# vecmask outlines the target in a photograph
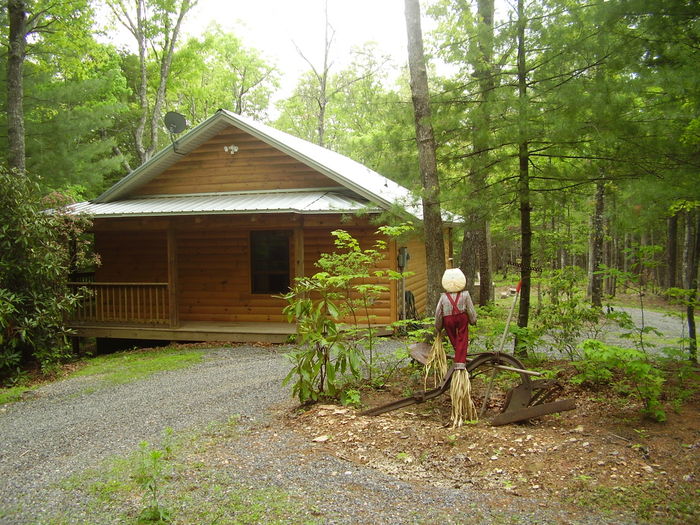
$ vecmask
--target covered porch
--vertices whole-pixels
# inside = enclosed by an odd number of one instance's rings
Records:
[[[81,290],[84,297],[74,310],[67,324],[78,337],[183,341],[214,341],[283,343],[296,331],[296,326],[287,322],[283,309],[287,302],[279,296],[286,291],[294,278],[316,270],[314,264],[321,254],[333,250],[331,231],[342,224],[369,245],[373,240],[373,229],[356,217],[353,225],[343,224],[336,215],[264,214],[241,214],[237,215],[143,217],[106,219],[97,217],[94,224],[95,248],[103,261],[94,273],[74,275],[69,285],[75,291]],[[396,285],[392,282],[389,289],[374,305],[374,324],[384,327],[390,324],[396,315]],[[392,242],[384,264],[388,266],[395,257],[395,246]]]

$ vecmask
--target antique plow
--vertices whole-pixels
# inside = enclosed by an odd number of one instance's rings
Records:
[[[501,425],[530,419],[553,413],[575,409],[575,401],[571,399],[552,401],[561,390],[561,386],[555,381],[547,379],[531,379],[542,374],[535,371],[526,370],[521,362],[513,356],[499,352],[478,353],[467,359],[467,369],[470,375],[472,387],[472,398],[479,412],[480,418],[490,420],[492,425]],[[449,390],[453,369],[450,368],[440,386],[433,389],[419,392],[405,398],[361,412],[364,415],[374,416],[430,400],[436,398]],[[416,360],[425,364],[430,346],[422,343],[413,346],[411,353]]]

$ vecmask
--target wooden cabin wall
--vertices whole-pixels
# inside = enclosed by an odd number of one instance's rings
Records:
[[[359,241],[362,250],[373,247],[380,236],[376,234],[376,227],[372,226],[362,227],[353,227],[339,223],[333,226],[306,227],[304,231],[304,243],[305,255],[304,266],[306,276],[310,276],[322,270],[314,265],[323,253],[335,252],[334,237],[330,233],[336,229],[344,229]],[[373,324],[387,325],[397,320],[396,283],[385,278],[373,278],[367,282],[387,286],[388,290],[382,293],[374,303],[370,311],[371,320]],[[380,270],[395,269],[395,248],[393,244],[388,247],[384,258],[380,260],[375,269]],[[351,322],[351,319],[346,319],[345,322]],[[384,236],[383,240],[387,240]]]
[[[410,258],[406,270],[413,274],[406,278],[406,289],[414,294],[416,311],[419,317],[426,315],[433,315],[434,312],[427,308],[427,266],[424,240],[417,237],[413,237],[404,244],[408,249]]]
[[[95,235],[97,251],[105,262],[96,275],[96,280],[110,282],[167,282],[167,229],[172,228],[175,232],[177,251],[179,317],[181,321],[240,322],[284,322],[287,318],[281,313],[286,301],[267,294],[251,294],[250,251],[250,232],[254,230],[290,230],[290,271],[293,279],[295,270],[302,268],[305,275],[310,276],[320,270],[314,265],[322,253],[333,252],[335,248],[331,231],[342,227],[358,239],[363,249],[372,247],[378,238],[375,227],[368,225],[365,219],[354,219],[349,223],[342,222],[338,215],[318,216],[270,215],[176,217],[164,220],[120,219],[100,223]],[[386,279],[371,280],[389,286],[389,291],[383,293],[373,305],[370,314],[376,324],[388,324],[397,319],[396,284]],[[376,269],[395,269],[395,246],[391,243],[385,257]],[[298,249],[304,249],[303,261],[294,251]]]
[[[95,273],[95,281],[102,282],[167,283],[167,239],[162,231],[101,231],[95,233],[95,251],[100,257],[101,263]]]
[[[338,187],[337,183],[293,158],[258,139],[240,130],[229,128],[205,143],[139,189],[134,192],[139,195],[204,193],[211,192],[232,192],[262,190],[319,188]],[[237,145],[239,150],[232,155],[224,150],[224,146]]]
[[[225,230],[212,229],[207,231],[194,230],[188,231],[178,231],[178,268],[180,318],[184,320],[222,322],[259,322],[263,321],[280,322],[284,321],[282,310],[285,302],[268,294],[251,294],[251,282],[249,240],[250,230],[229,229]]]

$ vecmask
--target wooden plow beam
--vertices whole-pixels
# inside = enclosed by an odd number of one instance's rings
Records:
[[[533,376],[542,376],[539,372],[527,370],[519,360],[511,355],[498,352],[479,353],[467,360],[467,367],[472,383],[472,396],[482,418],[489,420],[492,425],[497,426],[526,420],[557,412],[571,410],[576,407],[574,399],[551,401],[563,389],[557,381],[546,379],[532,379]],[[436,398],[449,390],[454,367],[451,367],[439,387],[419,392],[405,398],[377,407],[363,411],[361,415],[375,416]],[[412,350],[413,357],[425,364],[426,346],[417,345]]]

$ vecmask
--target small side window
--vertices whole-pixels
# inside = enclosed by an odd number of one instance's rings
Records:
[[[255,294],[276,294],[285,293],[289,290],[290,280],[290,231],[252,231],[250,236],[251,270],[251,291]]]

